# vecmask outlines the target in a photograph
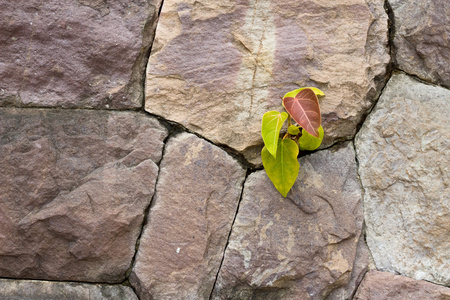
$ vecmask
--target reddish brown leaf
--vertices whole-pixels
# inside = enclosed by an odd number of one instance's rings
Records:
[[[310,134],[316,137],[319,137],[319,132],[318,130],[321,124],[321,118],[320,109],[317,96],[311,89],[305,88],[298,93],[295,98],[291,97],[287,97],[283,98],[283,103],[286,110],[297,123],[305,130]]]

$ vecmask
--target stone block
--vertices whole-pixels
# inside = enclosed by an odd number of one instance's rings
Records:
[[[141,113],[96,111],[1,108],[0,116],[0,277],[98,282],[123,282],[135,252],[135,245],[141,230],[145,210],[150,203],[153,194],[166,131],[156,120]]]
[[[213,299],[265,299],[269,300],[304,299],[324,299],[335,289],[345,286],[349,283],[355,260],[358,241],[361,233],[363,219],[361,190],[356,171],[355,152],[351,143],[343,145],[300,158],[300,174],[292,189],[284,199],[274,187],[263,170],[250,174],[246,181],[242,198],[213,295]]]
[[[223,255],[225,247],[238,204],[246,171],[230,156],[223,150],[191,134],[184,133],[172,138],[168,142],[162,162],[154,200],[143,234],[140,240],[139,250],[130,280],[137,292],[141,300],[160,299],[208,299],[210,295]]]
[[[450,91],[440,87],[431,86],[417,81],[404,74],[394,74],[388,83],[377,105],[362,127],[356,138],[356,146],[359,164],[359,172],[365,193],[364,197],[365,219],[367,227],[367,242],[372,254],[377,268],[417,279],[430,281],[441,284],[450,284],[450,245],[449,241],[450,223],[450,208],[449,204],[450,186]]]
[[[323,145],[328,146],[339,140],[353,138],[357,126],[373,103],[385,82],[386,67],[390,59],[387,44],[387,16],[383,9],[384,1],[374,0],[310,1],[306,3],[294,0],[276,1],[234,1],[218,2],[191,0],[164,2],[147,69],[145,109],[150,112],[176,122],[218,144],[225,144],[243,153],[250,162],[261,165],[260,153],[263,141],[260,132],[262,114],[270,110],[283,111],[280,96],[299,87],[314,86],[323,90],[327,96],[320,100],[325,134]]]
[[[143,103],[143,78],[149,50],[152,42],[161,0],[112,1],[100,0],[76,0],[46,1],[31,0],[27,1],[0,1],[0,81],[0,105],[44,107],[97,108],[113,108],[117,109],[141,107]]]

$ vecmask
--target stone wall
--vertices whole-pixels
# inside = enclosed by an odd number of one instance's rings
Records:
[[[120,0],[0,1],[0,299],[328,299],[450,299],[450,4],[445,1],[370,0],[308,1],[247,0],[243,1]],[[266,110],[283,110],[280,99],[286,92],[302,86],[317,86],[327,95],[320,100],[325,138],[320,150],[300,154],[300,176],[285,199],[276,191],[261,166],[260,119]]]

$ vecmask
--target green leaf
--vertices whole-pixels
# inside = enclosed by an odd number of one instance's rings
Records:
[[[314,87],[303,87],[289,92],[285,94],[286,95],[282,98],[289,97],[293,97],[293,98],[302,90],[308,88],[312,90],[316,95],[317,96],[322,96],[326,95],[319,89]]]
[[[277,153],[276,158],[270,153],[266,147],[263,148],[261,154],[263,165],[269,178],[272,182],[277,190],[285,197],[295,182],[299,171],[299,164],[297,158],[298,152],[299,152],[297,144],[291,139],[279,139],[278,144]]]
[[[292,125],[288,127],[288,132],[289,134],[294,136],[298,135],[300,131],[299,127],[296,126],[296,125]]]
[[[324,135],[324,131],[321,125],[318,129],[319,134],[318,138],[310,134],[304,130],[302,130],[302,135],[299,139],[299,144],[300,150],[306,150],[311,151],[316,149],[321,145]]]
[[[269,111],[264,114],[262,120],[262,131],[261,129],[262,136],[265,146],[269,152],[272,156],[276,157],[277,153],[277,147],[281,128],[288,116],[287,112]]]

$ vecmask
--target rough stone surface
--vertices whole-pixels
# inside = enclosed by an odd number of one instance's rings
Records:
[[[152,299],[208,299],[222,259],[225,246],[237,208],[246,171],[224,151],[192,134],[183,133],[169,140],[161,166],[155,197],[149,216],[149,221],[140,240],[139,250],[130,281],[136,289],[141,300]]]
[[[332,291],[326,299],[329,300],[352,300],[356,290],[363,279],[369,268],[370,258],[370,253],[365,241],[364,236],[362,232],[358,242],[357,248],[356,257],[354,262],[350,280],[348,284]]]
[[[0,1],[0,84],[0,105],[32,106],[118,108],[142,107],[143,91],[142,82],[149,48],[152,42],[157,15],[161,0],[112,1],[98,0],[81,0],[45,1],[32,0],[28,1]]]
[[[357,136],[356,145],[359,163],[359,171],[365,192],[364,203],[367,228],[367,241],[378,269],[392,271],[417,279],[423,279],[442,284],[450,284],[450,208],[449,204],[450,186],[450,91],[439,87],[435,87],[420,83],[403,74],[396,74],[391,78],[376,107]]]
[[[396,61],[401,69],[408,73],[416,75],[423,79],[449,87],[450,85],[450,2],[439,0],[414,1],[406,0],[389,0],[394,14],[395,33],[394,44],[396,51]]]
[[[316,0],[305,3],[294,0],[284,1],[188,1],[169,1],[164,3],[147,69],[145,110],[177,122],[217,143],[224,144],[244,153],[248,160],[254,163],[260,163],[260,152],[262,145],[260,130],[262,114],[269,110],[283,110],[280,98],[289,91],[302,86],[315,86],[323,90],[327,96],[320,101],[325,132],[324,146],[330,145],[337,140],[352,137],[364,113],[372,104],[384,80],[386,66],[389,61],[387,42],[387,16],[383,10],[383,0],[350,0],[330,1]]]
[[[263,170],[251,174],[246,181],[243,196],[213,294],[213,299],[324,299],[332,290],[346,285],[350,279],[362,225],[361,189],[357,178],[355,156],[352,143],[300,158],[300,175],[286,199],[282,197],[273,186]]]
[[[437,285],[424,281],[416,280],[402,276],[392,274],[388,272],[381,272],[372,270],[367,273],[358,290],[355,296],[354,300],[387,300],[385,299],[394,300],[416,299],[437,300],[450,300],[450,289],[442,286]]]
[[[138,298],[130,287],[115,285],[116,286],[70,283],[41,281],[19,280],[10,280],[0,279],[0,299],[5,300],[87,300],[138,300]]]
[[[0,115],[0,277],[107,282],[120,282],[125,279],[125,272],[130,266],[146,208],[149,204],[154,191],[158,168],[156,164],[160,159],[166,130],[155,120],[141,113],[64,110],[2,108]]]
[[[281,0],[165,0],[160,21],[156,20],[163,0],[78,0],[16,1],[0,0],[0,279],[0,300],[87,299],[167,299],[262,300],[450,299],[448,288],[417,280],[422,279],[450,287],[450,65],[450,2],[446,0]],[[325,136],[322,149],[301,158],[300,177],[287,198],[281,197],[260,167],[261,117],[268,110],[283,110],[279,96],[301,86],[316,86],[327,94],[320,100]],[[364,192],[367,246],[363,233],[362,188]],[[143,110],[145,85],[145,111],[162,118],[168,129]],[[382,90],[382,97],[370,117],[365,119]],[[239,156],[239,162],[218,147],[222,146]],[[363,125],[354,146],[349,141]]]

